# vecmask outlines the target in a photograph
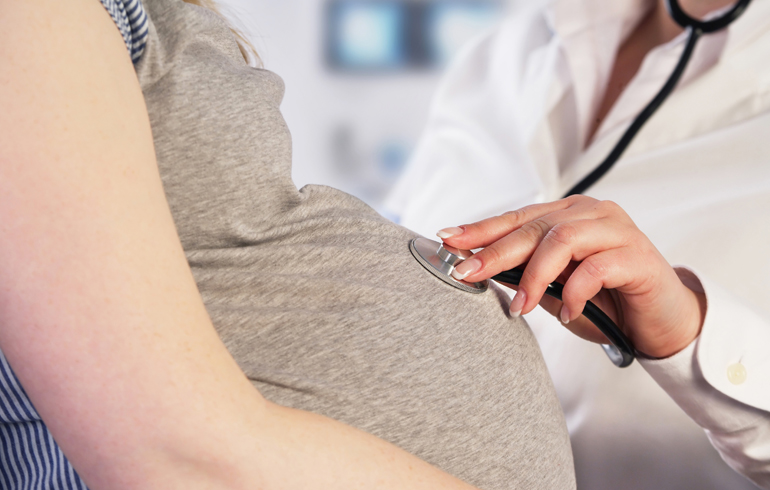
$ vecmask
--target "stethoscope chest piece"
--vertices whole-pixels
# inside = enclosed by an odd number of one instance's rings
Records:
[[[469,251],[460,250],[423,237],[413,239],[410,243],[410,251],[419,263],[435,276],[446,283],[454,287],[470,293],[479,294],[485,292],[488,288],[488,281],[472,283],[455,279],[451,274],[455,267],[473,254]]]

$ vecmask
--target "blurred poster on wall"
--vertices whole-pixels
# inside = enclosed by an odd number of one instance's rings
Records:
[[[326,9],[326,61],[332,70],[354,72],[415,70],[436,69],[444,66],[459,49],[471,38],[497,21],[501,7],[500,2],[495,0],[434,0],[430,1],[388,0],[329,0]]]
[[[471,39],[491,28],[502,18],[504,9],[510,0],[218,0],[254,44],[266,68],[284,78],[286,89],[282,110],[293,138],[293,177],[296,185],[323,184],[339,188],[356,196],[381,211],[379,204],[397,178],[416,143],[425,124],[432,96],[449,61]]]

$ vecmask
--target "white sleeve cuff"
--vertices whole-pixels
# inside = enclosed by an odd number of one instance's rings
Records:
[[[659,360],[639,359],[640,363],[655,380],[694,421],[705,429],[710,440],[728,464],[763,488],[770,489],[770,391],[770,379],[768,326],[759,316],[730,297],[726,292],[700,278],[700,284],[694,285],[686,279],[698,281],[694,274],[682,280],[695,291],[702,284],[707,297],[708,307],[701,336],[680,352],[668,358]],[[686,275],[692,272],[679,269],[678,273]]]
[[[731,296],[728,292],[687,268],[677,267],[677,273],[685,285],[696,292],[705,292],[707,300],[707,311],[700,337],[678,354],[662,360],[640,360],[641,364],[650,374],[700,426],[720,430],[736,430],[746,426],[754,415],[747,415],[749,420],[735,414],[739,419],[732,421],[724,417],[722,408],[728,408],[732,414],[734,401],[759,409],[766,414],[770,409],[770,361],[770,326],[758,315]],[[710,423],[708,415],[711,411],[720,415],[718,423],[724,426],[720,428]],[[704,421],[697,419],[705,415]]]
[[[717,432],[731,432],[738,431],[755,424],[758,419],[769,415],[767,412],[747,406],[722,393],[707,382],[702,373],[695,353],[701,339],[697,339],[682,351],[668,358],[659,360],[639,359],[640,363],[655,380],[695,422],[705,429]]]
[[[715,389],[731,398],[753,407],[770,412],[770,338],[770,324],[753,310],[720,286],[688,269],[678,268],[677,273],[690,288],[701,286],[707,298],[707,311],[695,354],[702,376]]]
[[[729,466],[750,479],[763,489],[770,489],[770,413],[744,404],[734,400],[715,389],[703,378],[695,355],[698,339],[682,351],[672,357],[660,360],[640,360],[641,364],[656,381],[695,422],[705,429],[707,436]]]

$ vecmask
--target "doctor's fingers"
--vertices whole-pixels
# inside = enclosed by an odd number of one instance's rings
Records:
[[[549,282],[553,281],[574,255],[578,261],[591,253],[624,243],[631,228],[625,220],[601,218],[602,214],[598,212],[596,206],[570,206],[569,208],[556,211],[528,222],[491,244],[457,267],[453,273],[455,279],[474,281],[487,279],[501,272],[518,266],[528,261],[539,248],[544,247],[549,256],[556,254],[555,260],[559,265],[550,268],[557,273],[549,272]],[[527,305],[525,312],[530,311],[537,302],[534,298]],[[521,285],[526,289],[526,280]]]
[[[532,205],[513,211],[508,212],[502,215],[489,218],[474,223],[461,226],[442,229],[437,234],[444,242],[454,247],[464,250],[469,250],[488,246],[528,223],[541,218],[549,214],[569,208],[572,203],[570,199],[564,199],[558,201]]]
[[[616,204],[610,201],[599,201],[593,198],[581,195],[575,195],[557,201],[531,205],[471,224],[443,229],[436,234],[449,245],[461,249],[467,250],[485,247],[499,240],[508,234],[534,221],[558,214],[560,220],[573,219],[594,219],[611,217],[623,221],[632,222],[627,214]],[[549,218],[547,222],[554,223],[558,221],[554,218]]]
[[[520,282],[517,295],[511,305],[511,310],[514,314],[530,312],[539,302],[549,284],[559,278],[572,261],[590,261],[594,255],[605,251],[618,249],[623,250],[625,261],[632,260],[634,256],[633,247],[628,247],[629,242],[633,243],[634,230],[623,223],[605,219],[584,219],[558,223],[549,230],[537,245],[525,269]],[[598,293],[601,287],[587,295],[587,299]],[[566,322],[573,318],[561,319]]]
[[[621,297],[622,290],[635,288],[639,283],[646,283],[651,273],[644,261],[630,260],[630,254],[636,255],[637,251],[632,251],[627,248],[618,248],[595,254],[580,263],[567,280],[562,291],[563,308],[559,315],[563,323],[567,324],[579,318],[588,301],[598,297],[602,292],[614,294],[615,300],[611,306],[606,300],[597,304],[616,324],[622,328],[625,320]]]

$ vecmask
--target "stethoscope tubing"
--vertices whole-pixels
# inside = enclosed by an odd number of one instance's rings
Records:
[[[563,196],[564,198],[574,195],[582,194],[606,174],[618,161],[641,129],[675,89],[688,64],[697,42],[702,35],[702,31],[693,27],[687,27],[688,36],[685,48],[675,68],[662,88],[646,107],[639,113],[607,157],[589,174],[573,187]]]
[[[673,20],[683,28],[691,28],[699,30],[704,34],[709,34],[724,29],[744,13],[744,12],[752,0],[740,0],[728,11],[719,17],[708,21],[702,21],[689,16],[681,7],[678,0],[666,0],[666,6],[668,11]]]
[[[632,363],[636,357],[647,357],[637,351],[630,340],[620,328],[596,305],[588,301],[582,313],[590,321],[607,337],[612,345],[602,345],[613,363],[619,367],[626,367]],[[523,269],[516,268],[501,273],[491,278],[499,282],[518,286],[523,274]],[[557,282],[552,282],[546,289],[545,294],[561,301],[564,286]]]
[[[564,197],[583,193],[592,186],[611,169],[624,153],[637,134],[646,123],[675,89],[685,70],[691,58],[697,43],[702,35],[712,33],[727,27],[745,12],[752,0],[740,0],[728,11],[719,17],[708,21],[703,21],[694,18],[685,13],[681,7],[678,0],[666,0],[666,7],[674,21],[688,31],[688,38],[682,54],[675,68],[661,89],[647,106],[640,112],[615,146],[602,163],[567,192]]]

